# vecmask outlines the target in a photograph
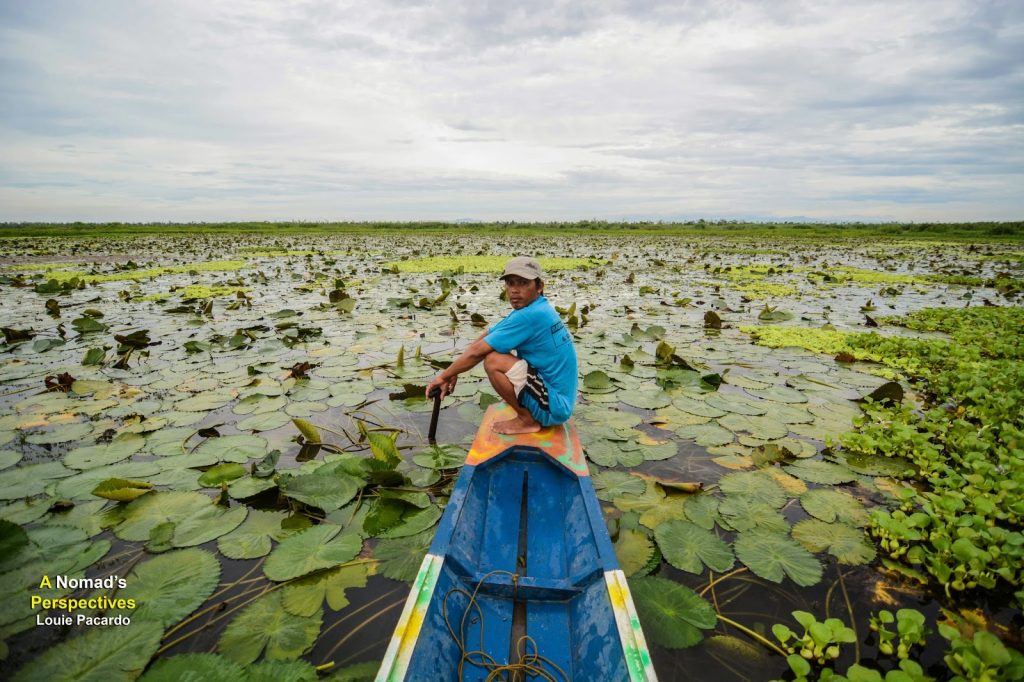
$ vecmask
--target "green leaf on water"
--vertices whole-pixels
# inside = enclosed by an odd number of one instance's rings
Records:
[[[13,682],[35,682],[39,680],[50,682],[78,682],[82,680],[99,680],[114,682],[128,682],[135,679],[146,666],[159,646],[163,630],[159,624],[150,622],[133,622],[129,627],[94,628],[49,648],[25,665],[11,678]]]
[[[83,317],[72,320],[71,326],[81,334],[102,332],[107,330],[107,326],[90,317]]]
[[[42,445],[50,445],[79,440],[92,433],[94,426],[90,423],[80,423],[60,424],[47,430],[34,432],[26,437],[27,443]]]
[[[0,519],[0,556],[5,564],[9,559],[13,559],[20,550],[29,545],[29,540],[27,535],[23,529],[17,524],[6,520]]]
[[[371,451],[376,459],[387,463],[391,465],[397,465],[401,460],[401,456],[397,449],[394,436],[375,432],[368,432],[366,435]]]
[[[716,418],[725,415],[727,411],[713,405],[704,400],[684,395],[673,397],[673,405],[679,409],[690,414],[703,417]]]
[[[239,506],[228,509],[218,505],[211,504],[184,518],[179,520],[175,524],[172,542],[173,547],[190,547],[208,542],[228,533],[238,527],[246,518],[249,508],[245,506]]]
[[[243,522],[249,508],[243,506],[229,509],[215,505],[211,499],[202,493],[177,491],[163,492],[154,491],[130,502],[123,511],[124,520],[114,528],[115,535],[124,540],[137,541],[149,541],[151,532],[156,528],[168,523],[173,526],[173,545],[179,547],[197,545],[214,539],[231,531]]]
[[[593,474],[591,478],[598,498],[609,502],[621,495],[641,495],[647,486],[644,480],[627,472],[613,471],[600,471]]]
[[[809,399],[801,392],[787,386],[779,385],[775,385],[766,389],[743,389],[750,394],[757,397],[784,403],[806,403]]]
[[[597,389],[599,390],[611,388],[613,387],[611,380],[605,372],[599,370],[595,370],[588,373],[584,376],[583,381],[584,386],[591,389]]]
[[[810,551],[817,552],[828,550],[840,563],[850,565],[859,565],[871,562],[876,556],[876,549],[866,538],[863,531],[843,523],[829,523],[816,519],[806,519],[794,525],[792,532],[793,538]]]
[[[667,648],[686,648],[698,644],[703,636],[701,631],[714,628],[718,621],[713,606],[692,590],[671,580],[657,577],[639,577],[629,580],[629,585],[638,616],[645,633],[654,643]]]
[[[218,487],[223,483],[232,481],[243,476],[247,473],[245,468],[241,464],[231,462],[215,465],[201,474],[198,479],[199,484],[204,487]]]
[[[272,548],[272,540],[280,541],[302,529],[283,527],[282,524],[288,517],[285,512],[269,511],[251,509],[245,521],[233,531],[220,537],[217,544],[218,550],[225,556],[231,559],[255,559],[269,554]]]
[[[318,572],[287,583],[283,589],[283,606],[290,613],[301,616],[312,616],[321,608],[325,601],[331,610],[338,611],[346,607],[349,602],[345,591],[349,589],[365,587],[368,577],[371,573],[372,564],[368,563],[349,564]]]
[[[283,412],[270,412],[253,414],[246,418],[236,423],[236,428],[243,431],[258,431],[260,432],[273,430],[285,425],[292,419],[287,413]]]
[[[210,438],[203,442],[194,452],[198,455],[208,455],[221,462],[234,462],[244,464],[250,459],[261,458],[267,454],[267,440],[259,436],[243,434]]]
[[[18,463],[22,458],[22,453],[10,450],[0,450],[0,469],[6,469]]]
[[[633,467],[641,464],[644,460],[643,454],[635,443],[629,442],[618,442],[610,440],[600,440],[589,443],[584,449],[587,459],[602,467],[611,467],[618,466]]]
[[[708,494],[689,495],[684,502],[684,507],[685,517],[698,526],[706,530],[712,530],[718,518],[718,510],[719,502],[718,498]]]
[[[140,622],[156,621],[166,628],[176,623],[194,611],[212,594],[219,582],[221,570],[220,565],[214,554],[200,548],[190,548],[165,553],[141,563],[125,579],[128,586],[117,591],[117,598],[135,599],[137,605],[136,609],[125,609],[123,613]]]
[[[328,512],[338,509],[353,499],[362,485],[361,481],[339,470],[326,467],[308,474],[289,477],[282,476],[279,483],[282,491],[286,496]]]
[[[390,540],[381,540],[374,549],[374,556],[379,562],[378,570],[382,574],[395,580],[410,582],[416,577],[423,559],[433,539],[434,529],[409,537]]]
[[[720,425],[738,434],[747,434],[762,440],[772,440],[782,438],[788,434],[789,430],[786,424],[774,419],[764,416],[752,416],[736,414],[730,414],[717,419]]]
[[[405,537],[417,534],[433,527],[443,515],[439,506],[432,505],[427,508],[408,512],[403,516],[400,523],[391,527],[384,531],[376,534],[381,538],[394,538]]]
[[[320,631],[322,620],[322,611],[318,611],[309,617],[295,616],[284,609],[280,590],[263,595],[240,612],[225,629],[218,642],[217,649],[224,655],[242,665],[247,665],[255,661],[264,651],[266,660],[294,660],[311,649]]]
[[[733,554],[728,545],[710,530],[706,530],[686,521],[674,520],[659,525],[655,530],[655,537],[664,556],[675,567],[691,573],[703,574],[705,564],[710,570],[721,573],[729,570],[734,564]]]
[[[693,440],[699,445],[706,447],[729,444],[734,440],[735,434],[713,422],[701,424],[694,424],[686,425],[676,430],[676,434],[682,439]]]
[[[644,409],[655,409],[667,406],[672,402],[671,397],[659,388],[633,388],[631,389],[621,390],[617,395],[622,402],[631,406]]]
[[[307,529],[284,539],[267,559],[264,565],[264,572],[270,580],[281,582],[305,575],[311,572],[332,567],[351,560],[358,554],[362,546],[362,538],[349,533],[340,534],[340,527],[329,524],[321,524]]]
[[[308,443],[321,443],[321,437],[318,428],[313,424],[305,419],[297,418],[293,418],[292,422]]]
[[[207,682],[233,682],[247,678],[246,670],[233,661],[220,655],[209,653],[191,653],[159,658],[140,679],[140,682],[184,682],[188,680]]]
[[[820,460],[800,460],[784,467],[784,470],[790,474],[808,482],[831,485],[847,483],[857,480],[857,476],[844,466],[837,464]]]
[[[742,495],[731,495],[722,500],[718,507],[719,521],[725,528],[740,531],[755,528],[762,528],[782,533],[788,532],[789,524],[776,507],[767,504],[756,502]]]
[[[848,493],[823,487],[809,490],[800,496],[800,502],[806,512],[811,516],[829,523],[836,521],[844,521],[856,526],[865,526],[868,521],[868,514],[862,503]]]
[[[654,543],[646,533],[635,529],[624,529],[619,532],[618,538],[614,544],[614,549],[621,569],[626,576],[631,576],[644,569],[654,553],[655,549]]]
[[[467,454],[465,450],[452,445],[433,445],[413,456],[413,462],[419,466],[435,470],[459,468],[463,465]]]
[[[782,507],[789,497],[772,476],[764,472],[758,471],[752,472],[736,472],[723,475],[719,481],[720,490],[728,496],[742,497],[751,504],[762,504],[777,509]]]
[[[787,576],[797,584],[805,587],[817,584],[822,578],[822,568],[819,562],[805,549],[793,539],[781,533],[756,528],[738,532],[734,545],[736,556],[756,575],[772,582],[780,583]]]
[[[102,498],[123,502],[131,501],[153,490],[153,484],[146,482],[115,478],[111,478],[100,483],[93,489],[92,494]]]
[[[246,682],[317,682],[320,678],[317,672],[317,668],[305,661],[301,660],[289,661],[265,660],[249,666],[245,669],[246,677]]]

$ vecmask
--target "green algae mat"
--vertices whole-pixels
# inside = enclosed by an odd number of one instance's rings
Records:
[[[15,679],[372,679],[483,411],[497,399],[479,368],[464,376],[443,410],[438,444],[428,444],[425,383],[508,309],[496,277],[510,255],[536,255],[548,270],[547,294],[575,336],[581,379],[576,419],[615,548],[631,586],[657,669],[664,679],[1020,680],[1024,560],[1024,249],[1011,242],[730,238],[602,231],[591,234],[432,232],[139,233],[116,239],[81,234],[0,242],[0,289],[4,301],[0,359],[0,665]]]

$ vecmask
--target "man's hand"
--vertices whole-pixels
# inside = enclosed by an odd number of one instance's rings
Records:
[[[440,390],[442,399],[454,391],[457,381],[457,376],[447,379],[443,378],[440,374],[428,383],[425,390],[425,395],[429,398],[432,391],[436,388]]]

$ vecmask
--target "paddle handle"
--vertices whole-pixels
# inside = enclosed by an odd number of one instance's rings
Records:
[[[435,438],[441,403],[441,392],[439,388],[435,388],[426,396],[434,400],[431,418],[428,433],[428,441],[432,444],[435,442],[436,438]]]

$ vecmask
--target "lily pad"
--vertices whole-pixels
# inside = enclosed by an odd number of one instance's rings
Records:
[[[331,610],[337,611],[346,607],[349,602],[345,591],[349,589],[365,587],[368,577],[372,572],[372,563],[358,563],[350,565],[344,565],[323,571],[289,582],[283,589],[283,606],[290,613],[301,616],[312,616],[321,608],[325,601]]]
[[[862,504],[850,494],[835,490],[823,488],[810,489],[800,497],[801,504],[806,512],[813,517],[829,523],[836,521],[848,522],[855,526],[865,526],[868,521],[868,513]]]
[[[38,680],[77,682],[84,679],[109,680],[114,682],[134,680],[142,671],[158,648],[163,630],[157,623],[140,623],[127,627],[92,628],[83,634],[46,649],[43,653],[20,669],[12,678],[12,682],[34,682]]]
[[[783,534],[763,529],[744,530],[738,534],[734,545],[737,557],[758,576],[773,582],[780,583],[784,577],[789,577],[797,584],[805,587],[817,584],[822,578],[822,568],[819,562],[805,549],[793,539]]]
[[[232,559],[255,559],[269,554],[272,548],[272,539],[280,541],[301,529],[285,527],[281,524],[289,518],[286,513],[251,509],[245,521],[231,532],[220,537],[217,544],[218,550],[225,556]]]
[[[713,422],[703,424],[697,424],[684,426],[676,430],[676,434],[681,438],[695,441],[699,445],[706,447],[720,445],[724,445],[733,441],[735,437],[734,433],[724,428]]]
[[[232,481],[245,475],[247,470],[239,464],[231,462],[216,465],[205,471],[198,479],[199,484],[204,487],[218,487],[223,483]]]
[[[362,482],[339,470],[332,468],[292,477],[281,477],[280,484],[283,492],[286,496],[328,512],[340,508],[354,498],[357,492],[362,486]]]
[[[395,580],[410,582],[415,578],[419,570],[422,560],[430,546],[434,533],[433,529],[413,536],[391,540],[381,540],[374,550],[374,555],[379,563],[379,572],[384,575]]]
[[[644,409],[655,409],[669,405],[672,401],[671,397],[659,388],[640,388],[636,389],[621,390],[616,396],[624,403],[631,406]]]
[[[787,425],[772,418],[764,416],[751,416],[735,414],[730,414],[719,419],[718,424],[738,434],[748,434],[762,440],[771,440],[785,437],[789,431]]]
[[[156,621],[166,628],[188,615],[206,601],[218,584],[221,571],[218,559],[211,553],[198,547],[168,552],[150,559],[140,564],[125,578],[127,586],[117,592],[117,598],[134,599],[137,605],[135,609],[122,612],[141,622]]]
[[[245,506],[239,506],[228,509],[218,505],[210,504],[179,520],[175,524],[172,542],[173,547],[189,547],[201,544],[218,538],[230,532],[239,526],[246,518],[249,508]]]
[[[829,523],[816,519],[806,519],[794,525],[792,532],[793,538],[810,551],[817,552],[828,550],[840,563],[848,565],[859,565],[871,562],[876,556],[876,549],[866,538],[863,531],[852,526],[842,523]]]
[[[729,570],[734,564],[733,554],[728,545],[712,532],[685,521],[667,521],[656,528],[655,535],[659,546],[666,560],[678,569],[697,574],[703,574],[705,565],[712,571],[721,573]]]
[[[294,660],[311,649],[320,631],[323,613],[319,611],[308,617],[296,616],[285,610],[279,590],[260,597],[240,612],[225,629],[218,642],[217,649],[225,656],[242,665],[247,665],[255,661],[263,653],[267,660]]]
[[[405,537],[417,534],[433,527],[438,522],[442,515],[441,509],[434,504],[429,507],[404,514],[400,523],[391,527],[384,531],[376,534],[379,538],[394,538]]]
[[[63,461],[66,466],[77,469],[90,469],[122,461],[141,449],[146,442],[143,436],[132,433],[124,433],[114,438],[110,443],[94,445],[78,448],[67,453]]]
[[[592,474],[591,479],[598,498],[603,500],[610,501],[621,495],[639,495],[644,492],[646,485],[643,480],[627,472],[611,471],[602,471]]]
[[[708,403],[708,400],[702,400],[688,396],[682,395],[674,397],[672,402],[675,407],[687,413],[697,416],[712,418],[720,417],[728,413],[727,411]]]
[[[279,412],[270,412],[254,414],[236,423],[236,428],[242,431],[269,431],[288,424],[292,419],[285,411]]]
[[[93,424],[89,423],[72,423],[68,424],[60,424],[45,431],[33,432],[25,438],[28,443],[42,445],[50,445],[80,440],[93,432]]]
[[[131,501],[149,492],[153,489],[153,484],[142,481],[136,481],[124,479],[112,478],[102,482],[93,489],[92,494],[107,499],[123,502]]]
[[[785,471],[808,482],[822,484],[838,484],[847,483],[857,480],[857,476],[844,466],[837,464],[820,460],[800,460],[784,467]]]
[[[612,467],[616,466],[633,467],[638,465],[644,461],[643,454],[635,443],[602,440],[589,444],[584,448],[586,457],[595,464],[605,467]]]
[[[635,529],[624,529],[619,532],[618,538],[614,544],[614,549],[621,569],[627,577],[636,574],[644,569],[654,554],[655,548],[653,541],[646,533]]]
[[[666,648],[686,648],[698,644],[703,638],[702,630],[714,628],[717,623],[717,617],[712,606],[692,590],[671,580],[655,577],[640,577],[629,580],[629,585],[639,619],[646,635],[655,643]]]
[[[253,435],[230,435],[214,438],[210,438],[203,442],[195,451],[195,455],[212,457],[221,462],[232,462],[244,464],[250,459],[266,456],[268,444],[265,438]]]
[[[341,528],[330,524],[323,524],[305,530],[283,540],[267,559],[263,571],[270,580],[281,582],[302,576],[314,571],[333,567],[350,560],[358,554],[362,546],[362,538],[348,533],[339,535]]]
[[[685,499],[684,506],[685,517],[692,522],[701,528],[708,530],[713,529],[718,518],[719,499],[709,494],[691,495]]]
[[[718,393],[707,397],[706,401],[709,406],[720,409],[724,412],[735,414],[751,416],[760,416],[766,414],[768,410],[768,406],[762,405],[763,401],[757,401],[749,399],[738,393]]]
[[[201,680],[205,682],[234,682],[246,678],[246,671],[236,663],[220,655],[209,653],[191,653],[159,658],[141,678],[139,682],[183,682],[187,680]]]
[[[793,404],[805,403],[809,400],[801,391],[782,385],[776,385],[766,389],[744,389],[753,396],[769,400],[785,403],[795,403]]]
[[[720,489],[729,496],[741,497],[753,504],[762,504],[778,509],[786,503],[788,496],[770,474],[759,472],[736,472],[723,475],[719,482]]]

